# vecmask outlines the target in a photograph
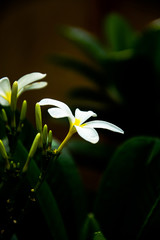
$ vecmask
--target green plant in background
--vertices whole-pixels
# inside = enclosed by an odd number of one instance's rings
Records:
[[[71,96],[80,101],[85,108],[88,101],[93,103],[93,110],[97,112],[100,117],[106,118],[116,123],[118,113],[118,120],[127,133],[126,138],[137,135],[148,134],[154,136],[159,136],[160,132],[159,121],[160,123],[160,114],[159,110],[160,100],[159,96],[160,82],[160,28],[159,19],[148,25],[144,30],[138,33],[136,33],[124,18],[117,14],[111,14],[106,16],[103,23],[103,41],[98,40],[95,36],[82,29],[68,26],[64,26],[60,28],[60,34],[82,51],[89,61],[82,61],[71,56],[55,54],[50,57],[51,62],[77,72],[93,83],[93,88],[85,87],[78,87],[70,92]],[[147,127],[152,125],[152,128]]]

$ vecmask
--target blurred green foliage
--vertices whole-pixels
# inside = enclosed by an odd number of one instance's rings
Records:
[[[111,14],[106,16],[102,25],[103,41],[99,40],[97,37],[82,29],[76,27],[66,26],[60,27],[60,34],[78,48],[90,61],[83,61],[68,55],[58,54],[54,54],[50,57],[50,61],[54,64],[70,69],[80,74],[93,83],[93,88],[85,87],[79,87],[71,89],[70,96],[76,100],[80,101],[84,108],[86,108],[86,103],[93,103],[92,109],[96,111],[101,118],[119,125],[124,129],[126,138],[142,134],[156,136],[160,136],[160,99],[159,95],[160,87],[160,21],[157,20],[149,24],[143,31],[139,32],[134,31],[128,22],[121,16],[117,14]]]

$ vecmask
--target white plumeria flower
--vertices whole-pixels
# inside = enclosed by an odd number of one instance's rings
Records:
[[[92,111],[82,111],[77,108],[75,111],[75,115],[74,117],[69,107],[64,103],[53,99],[46,98],[41,100],[39,103],[42,107],[42,105],[51,105],[55,106],[55,107],[48,109],[49,114],[54,118],[59,118],[68,117],[70,124],[70,128],[68,133],[66,137],[58,149],[60,152],[64,145],[70,138],[73,134],[73,133],[77,132],[83,139],[94,144],[98,142],[99,140],[99,136],[95,128],[101,128],[110,130],[116,132],[120,133],[124,133],[124,131],[120,128],[113,124],[105,121],[97,120],[86,122],[90,117],[96,117],[97,115]]]
[[[34,82],[43,79],[46,75],[47,74],[37,73],[39,72],[35,72],[33,73],[27,74],[22,77],[17,81],[18,85],[18,90],[17,97],[18,97],[24,92],[28,90],[39,89],[45,87],[47,84],[48,83],[43,81],[39,82]],[[4,77],[0,79],[0,104],[4,106],[9,106],[11,102],[11,91],[12,91],[10,82],[8,78],[6,77]]]

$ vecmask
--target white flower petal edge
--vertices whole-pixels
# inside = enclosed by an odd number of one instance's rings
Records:
[[[0,95],[5,95],[6,92],[10,92],[11,91],[11,87],[9,79],[6,77],[2,78],[0,80]]]
[[[8,106],[10,105],[11,91],[11,86],[8,78],[6,77],[4,77],[0,79],[0,104],[4,106]]]
[[[43,87],[47,86],[47,82],[42,81],[40,82],[39,82],[27,85],[19,90],[18,92],[18,96],[20,96],[20,94],[26,91],[31,90],[45,88]]]
[[[68,114],[66,113],[67,112],[62,109],[58,108],[51,108],[49,109],[48,110],[49,114],[54,118],[59,118],[68,117]]]
[[[70,122],[73,122],[75,119],[69,107],[64,103],[60,101],[48,98],[46,98],[42,99],[39,103],[39,105],[43,106],[46,105],[52,105],[57,107],[64,111],[66,115],[64,116],[67,117],[68,117]],[[49,113],[53,112],[51,111],[52,108],[48,110]]]
[[[95,121],[86,122],[88,123],[84,124],[84,127],[98,128],[107,129],[115,132],[122,133],[123,135],[124,131],[122,129],[113,124],[112,123],[100,120],[93,120]]]
[[[20,78],[17,82],[18,82],[18,87],[20,92],[21,87],[22,88],[23,88],[28,85],[36,81],[43,79],[46,75],[47,74],[43,74],[38,72],[35,72],[27,74]]]

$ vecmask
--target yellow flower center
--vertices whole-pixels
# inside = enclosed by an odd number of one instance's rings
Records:
[[[80,121],[81,123],[80,119],[75,119],[74,125],[79,126],[80,126]]]
[[[9,104],[11,103],[11,92],[5,92],[5,95],[1,96],[10,103]]]

